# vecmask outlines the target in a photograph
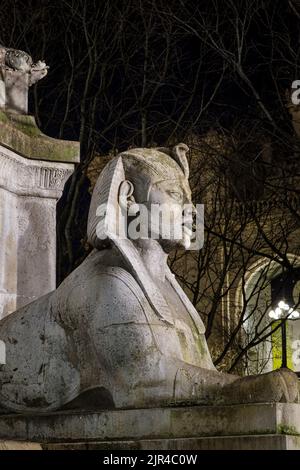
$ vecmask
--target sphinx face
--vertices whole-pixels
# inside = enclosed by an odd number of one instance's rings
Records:
[[[191,190],[187,180],[179,175],[172,179],[167,179],[156,182],[152,182],[148,185],[140,185],[139,190],[134,190],[135,200],[140,209],[139,214],[139,222],[141,226],[141,238],[145,238],[145,232],[142,225],[147,224],[146,237],[158,240],[166,252],[168,252],[175,248],[181,247],[188,249],[191,243],[193,220],[196,211],[191,199]]]
[[[138,240],[153,239],[158,241],[167,253],[176,247],[190,248],[191,240],[197,234],[192,232],[193,224],[193,216],[196,215],[196,210],[192,203],[191,196],[191,191],[188,180],[188,164],[182,156],[176,159],[156,149],[133,149],[112,160],[102,172],[94,189],[89,215],[88,228],[89,241],[95,248],[100,249],[110,243],[111,239],[129,239],[133,242]]]

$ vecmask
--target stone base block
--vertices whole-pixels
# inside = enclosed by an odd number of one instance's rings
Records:
[[[152,440],[124,441],[112,441],[65,443],[51,443],[42,445],[43,450],[112,450],[178,450],[176,451],[193,450],[300,450],[300,436],[280,435],[269,434],[270,435],[213,437]]]
[[[29,442],[15,441],[0,441],[0,451],[5,450],[13,451],[18,450],[31,450],[29,451],[36,450],[42,450],[41,444]]]
[[[115,449],[187,450],[218,449],[300,449],[300,405],[280,403],[276,404],[265,403],[259,404],[216,406],[173,407],[140,409],[91,411],[87,412],[59,412],[42,415],[0,415],[0,439],[19,441],[39,442],[45,449]]]

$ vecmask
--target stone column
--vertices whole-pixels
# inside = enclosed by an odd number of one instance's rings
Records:
[[[38,128],[33,117],[26,115],[28,87],[36,80],[31,71],[13,70],[5,65],[2,53],[2,67],[0,53],[0,241],[0,318],[56,288],[56,204],[61,195],[66,181],[73,171],[75,163],[79,161],[79,143],[53,139],[44,135]]]

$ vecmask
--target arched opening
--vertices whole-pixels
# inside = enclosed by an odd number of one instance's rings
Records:
[[[245,345],[251,346],[247,351],[245,358],[245,374],[257,374],[277,369],[282,366],[287,367],[300,374],[300,258],[293,255],[287,255],[291,266],[288,270],[283,268],[281,263],[264,258],[260,260],[248,270],[246,277],[241,282],[237,294],[237,305],[244,307],[244,318],[243,329]]]

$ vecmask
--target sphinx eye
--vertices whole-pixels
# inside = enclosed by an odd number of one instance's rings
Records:
[[[170,191],[170,194],[172,198],[178,201],[181,201],[183,196],[182,197],[182,193],[177,191]]]

